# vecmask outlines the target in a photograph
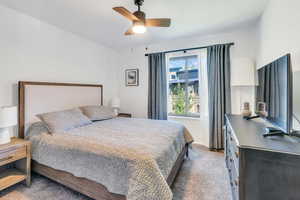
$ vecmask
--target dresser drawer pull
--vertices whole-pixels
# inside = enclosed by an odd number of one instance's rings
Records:
[[[239,153],[237,152],[235,152],[235,155],[238,159],[239,157]]]
[[[239,182],[237,178],[234,182],[236,186],[238,186],[238,182]]]
[[[13,157],[14,156],[10,156],[0,159],[0,163],[1,162],[12,159]]]

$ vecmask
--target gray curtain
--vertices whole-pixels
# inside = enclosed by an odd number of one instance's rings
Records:
[[[151,119],[163,120],[167,120],[167,84],[166,65],[165,54],[163,53],[157,53],[148,55],[149,75],[148,101],[148,118]]]
[[[208,48],[207,60],[208,68],[208,79],[209,101],[209,148],[212,150],[219,150],[224,148],[224,133],[223,128],[225,121],[225,114],[231,112],[231,102],[230,79],[230,44],[225,44],[223,45],[215,45]]]

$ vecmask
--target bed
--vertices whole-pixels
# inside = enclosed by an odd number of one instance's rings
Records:
[[[107,120],[99,121],[58,134],[47,134],[47,128],[34,116],[38,114],[88,105],[103,105],[103,85],[30,82],[19,82],[19,136],[29,138],[32,143],[32,168],[34,172],[38,173],[81,193],[98,200],[152,200],[172,200],[172,193],[170,188],[181,166],[188,151],[188,144],[194,141],[184,126],[172,122],[155,120],[126,118],[115,118]]]

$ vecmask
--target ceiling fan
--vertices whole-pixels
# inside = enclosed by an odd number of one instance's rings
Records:
[[[132,13],[125,8],[123,7],[114,7],[113,10],[114,10],[125,17],[131,21],[132,21],[133,25],[130,29],[125,32],[125,35],[141,34],[146,32],[146,27],[169,27],[171,24],[171,19],[167,18],[147,19],[146,18],[146,13],[142,12],[140,8],[143,4],[144,0],[134,0],[135,5],[138,6],[138,10],[133,13]]]

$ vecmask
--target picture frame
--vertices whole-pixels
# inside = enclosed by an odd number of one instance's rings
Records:
[[[125,70],[125,85],[128,86],[139,86],[139,69],[129,69]]]

